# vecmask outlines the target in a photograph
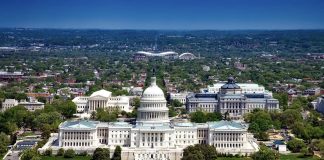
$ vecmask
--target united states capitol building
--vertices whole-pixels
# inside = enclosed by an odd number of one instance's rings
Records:
[[[105,148],[109,148],[112,156],[116,146],[122,146],[122,160],[177,160],[181,159],[183,153],[183,149],[190,145],[201,144],[206,144],[213,145],[219,153],[249,155],[257,151],[258,147],[252,135],[247,131],[248,125],[244,123],[232,121],[224,121],[201,123],[193,123],[186,121],[181,121],[177,122],[169,119],[167,103],[163,91],[157,86],[155,77],[153,77],[151,84],[143,93],[138,110],[136,124],[132,124],[124,122],[104,122],[85,120],[67,121],[59,125],[59,133],[52,135],[47,143],[43,147],[39,149],[41,153],[50,148],[52,149],[54,154],[61,148],[68,149],[74,149],[78,154],[87,151],[90,155],[97,147]]]

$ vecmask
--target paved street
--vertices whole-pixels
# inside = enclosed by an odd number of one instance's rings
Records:
[[[19,152],[21,151],[14,151],[11,153],[12,154],[7,156],[3,159],[6,160],[18,160],[19,158]]]

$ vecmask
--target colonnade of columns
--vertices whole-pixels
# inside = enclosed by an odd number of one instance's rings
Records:
[[[89,107],[91,111],[94,111],[98,108],[104,108],[106,105],[107,101],[105,100],[89,100]]]
[[[143,146],[149,147],[154,146],[152,147],[157,146],[163,146],[163,142],[165,138],[165,134],[163,133],[141,133],[140,140],[140,145]]]
[[[138,118],[145,120],[153,119],[157,120],[162,119],[167,119],[168,117],[168,113],[166,112],[140,112],[139,116],[141,116]]]
[[[244,138],[241,133],[213,133],[212,135],[212,139],[215,141],[234,141],[238,142],[243,141]]]

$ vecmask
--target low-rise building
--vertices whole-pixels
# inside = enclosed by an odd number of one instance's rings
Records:
[[[303,92],[304,95],[320,95],[321,91],[322,90],[318,87],[319,88],[312,88],[308,89]]]
[[[186,99],[189,93],[185,92],[180,92],[182,93],[170,93],[170,98],[171,102],[173,100],[178,100],[180,102],[185,105],[186,103]]]
[[[323,114],[324,114],[324,95],[321,96],[317,98],[317,99],[312,102],[312,106],[313,105],[315,110]]]
[[[37,99],[32,98],[31,97],[29,101],[23,100],[19,102],[19,106],[20,105],[24,107],[30,111],[34,111],[38,109],[44,109],[44,103],[37,101]]]
[[[6,110],[18,105],[18,101],[14,99],[5,99],[3,103],[2,101],[2,106],[1,111],[4,112]]]

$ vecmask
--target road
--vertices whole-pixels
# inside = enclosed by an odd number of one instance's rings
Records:
[[[11,155],[9,157],[9,155],[4,158],[4,160],[19,160],[19,152],[21,151],[12,151]]]

